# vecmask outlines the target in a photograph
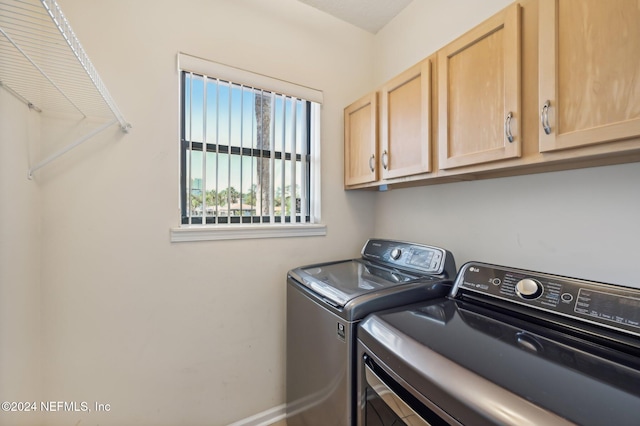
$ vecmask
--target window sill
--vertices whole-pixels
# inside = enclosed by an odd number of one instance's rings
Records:
[[[298,224],[276,225],[226,225],[204,226],[196,225],[173,228],[170,231],[171,243],[184,242],[241,239],[273,238],[294,237],[319,236],[326,236],[326,225],[322,224]]]

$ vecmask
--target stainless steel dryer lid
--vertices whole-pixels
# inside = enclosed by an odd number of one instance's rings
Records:
[[[369,316],[359,327],[358,338],[373,354],[404,374],[402,378],[426,397],[436,389],[440,399],[432,401],[448,413],[473,412],[498,424],[524,425],[520,416],[526,410],[537,410],[539,417],[551,413],[581,425],[637,425],[640,418],[640,358],[533,323],[460,301],[439,299]],[[467,424],[480,424],[467,418],[457,420]],[[545,421],[539,421],[534,424],[552,424]]]

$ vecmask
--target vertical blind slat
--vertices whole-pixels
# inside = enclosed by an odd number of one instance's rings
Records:
[[[257,137],[261,140],[260,147],[260,153],[261,157],[258,161],[258,186],[260,194],[258,198],[259,202],[259,222],[263,224],[265,214],[269,212],[265,210],[264,203],[264,194],[268,192],[263,189],[268,182],[264,182],[265,176],[264,171],[265,167],[264,163],[265,159],[264,156],[265,138],[268,133],[270,133],[269,129],[265,130],[264,128],[265,118],[264,104],[265,96],[264,91],[260,90],[260,133]]]
[[[281,186],[280,203],[280,214],[281,222],[285,222],[285,203],[285,184],[286,186],[285,177],[285,164],[286,162],[284,154],[279,162],[280,166],[281,172],[280,182]],[[282,153],[286,152],[286,128],[287,100],[286,96],[282,96]]]
[[[231,223],[231,160],[230,149],[227,155],[227,190],[226,194],[227,198],[226,202],[227,208],[227,223]],[[227,145],[230,147],[232,143],[232,106],[233,90],[232,85],[229,81],[228,86],[228,134]]]
[[[203,143],[202,156],[202,181],[201,186],[202,208],[202,223],[206,225],[207,211],[206,193],[207,187],[207,173],[206,164],[207,152],[206,148],[207,144],[207,122],[206,118],[207,106],[207,78],[203,78],[203,115],[204,119],[202,121],[202,139]]]
[[[275,176],[275,129],[275,113],[276,107],[275,98],[275,93],[271,93],[271,105],[270,114],[271,118],[270,120],[271,126],[270,130],[271,134],[270,152],[269,173],[270,182],[269,183],[269,214],[270,224],[275,222],[274,200],[275,192],[274,194]]]
[[[308,206],[307,194],[310,186],[308,180],[308,174],[305,170],[309,170],[308,142],[301,143],[301,156],[302,160],[301,167],[301,213],[302,221],[306,221],[306,218],[309,214],[307,206]],[[308,124],[308,118],[311,113],[310,102],[306,102],[302,105],[305,111],[305,115],[302,121],[302,128],[301,133],[305,139],[305,141],[310,141],[309,136],[310,132],[307,126]]]
[[[193,125],[193,73],[189,73],[189,142],[189,152],[187,157],[188,159],[188,180],[187,203],[188,214],[189,220],[189,224],[193,224],[192,223],[193,214],[191,205],[192,203],[191,198],[193,189],[192,186],[192,164],[193,142],[192,123]]]
[[[219,153],[220,131],[220,81],[217,79],[215,79],[216,93],[216,113],[215,117],[216,125],[216,138],[215,161],[215,180],[214,191],[216,200],[220,199],[219,198]],[[219,217],[219,204],[217,201],[215,204],[215,216],[217,221]]]
[[[298,142],[298,106],[299,100],[295,98],[292,98],[293,102],[293,116],[291,121],[293,128],[291,132],[291,187],[289,199],[291,218],[291,222],[297,222],[296,218],[298,217],[298,191],[296,171],[297,165],[296,157]]]
[[[239,179],[240,182],[239,187],[239,209],[240,222],[242,222],[244,214],[243,191],[244,193],[243,178],[244,158],[243,151],[244,143],[243,138],[244,134],[243,129],[244,131],[244,86],[240,85],[240,127],[239,131],[240,133],[239,137],[240,143],[240,153],[239,170],[240,174]]]
[[[254,164],[256,160],[252,159],[251,164],[251,185],[250,187],[251,195],[250,199],[252,200],[255,210],[256,215],[260,213],[258,209],[258,204],[257,200],[255,196],[254,189],[256,188],[254,180]],[[257,125],[257,117],[256,119],[257,113],[252,114],[252,125],[251,130],[252,134],[251,141],[256,140],[257,136],[254,132],[254,129]],[[256,104],[255,106],[256,101],[254,101],[253,109],[256,110]],[[255,91],[254,94],[255,97]],[[253,148],[253,142],[252,145]]]

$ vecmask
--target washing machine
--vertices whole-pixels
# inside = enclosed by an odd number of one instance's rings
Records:
[[[424,244],[380,239],[369,239],[363,247],[360,258],[329,262],[295,268],[288,273],[287,280],[286,412],[288,426],[351,426],[355,424],[356,330],[358,323],[370,313],[429,299],[441,298],[449,292],[456,273],[454,256],[445,249]]]

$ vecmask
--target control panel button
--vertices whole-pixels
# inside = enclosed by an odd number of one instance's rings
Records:
[[[393,248],[390,254],[390,255],[393,260],[397,260],[401,257],[402,251],[402,250],[398,248]]]
[[[561,296],[562,301],[565,302],[571,302],[573,299],[573,295],[569,293],[563,293]]]
[[[542,295],[543,291],[543,287],[541,283],[535,280],[528,278],[526,278],[521,280],[517,283],[515,288],[517,293],[521,298],[529,300],[538,298]]]
[[[502,283],[501,282],[500,278],[494,278],[489,281],[493,284],[493,285],[498,286]]]

